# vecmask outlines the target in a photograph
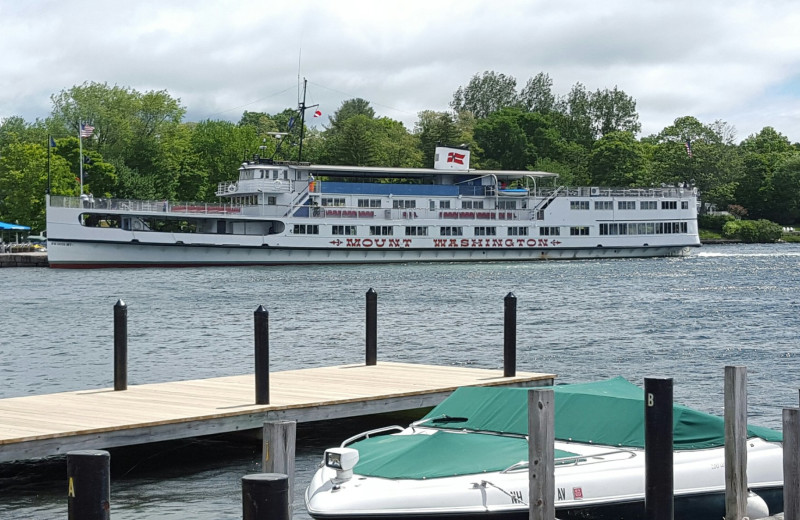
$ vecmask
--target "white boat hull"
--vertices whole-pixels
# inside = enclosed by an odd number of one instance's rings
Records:
[[[474,518],[528,518],[528,468],[507,472],[498,472],[423,480],[400,479],[394,480],[354,475],[352,479],[337,485],[333,482],[335,471],[323,466],[317,471],[305,494],[308,513],[316,519],[358,520],[399,518],[408,519]],[[611,455],[592,457],[590,453],[612,452],[615,448],[556,442],[556,448],[586,455],[579,463],[556,466],[555,477],[555,508],[558,519],[586,518],[599,519],[639,518],[644,514],[644,451],[636,449],[620,450]],[[724,491],[724,448],[674,452],[675,518],[683,518],[717,520],[725,515]],[[779,511],[782,504],[782,447],[757,438],[748,441],[748,480],[750,487],[768,503],[772,513]]]

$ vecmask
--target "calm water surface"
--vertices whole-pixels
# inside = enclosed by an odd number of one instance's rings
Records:
[[[365,292],[372,286],[378,293],[378,355],[380,360],[495,368],[502,368],[503,296],[512,291],[518,298],[518,370],[556,373],[560,382],[582,382],[621,375],[641,386],[644,377],[674,377],[676,401],[721,415],[724,365],[745,365],[748,370],[749,421],[780,429],[781,408],[797,405],[800,382],[797,317],[800,310],[800,244],[744,246],[705,246],[688,258],[520,263],[111,270],[2,269],[0,292],[0,398],[113,386],[113,304],[120,298],[128,305],[129,385],[240,374],[252,371],[253,311],[262,304],[270,311],[270,363],[273,370],[363,362]],[[260,445],[217,438],[112,451],[112,517],[116,519],[241,519],[241,476],[258,471]],[[0,519],[66,518],[65,461],[58,459],[44,462],[0,465]],[[300,497],[324,448],[339,443],[351,433],[372,426],[361,419],[298,428],[296,518],[307,519]]]

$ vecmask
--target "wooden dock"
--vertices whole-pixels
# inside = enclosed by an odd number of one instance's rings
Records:
[[[281,419],[305,422],[389,412],[435,406],[459,386],[540,386],[553,384],[555,375],[539,373],[518,373],[512,377],[503,377],[503,370],[435,366],[388,362],[381,362],[375,365],[349,365],[275,372],[270,374],[269,405],[255,405],[255,376],[251,375],[129,386],[127,390],[99,389],[0,399],[0,462],[41,458],[79,449],[99,449],[260,428],[265,421]]]

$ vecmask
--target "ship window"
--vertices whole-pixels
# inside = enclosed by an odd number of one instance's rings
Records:
[[[661,209],[677,209],[677,201],[661,201]]]
[[[641,201],[640,204],[640,210],[657,210],[658,206],[657,201],[653,200],[651,201]]]
[[[510,210],[516,209],[516,201],[512,200],[499,200],[497,206],[498,209],[512,209]]]
[[[428,236],[428,231],[427,227],[423,226],[405,226],[405,236]]]
[[[496,236],[496,227],[490,227],[478,226],[474,228],[474,236]]]
[[[636,201],[618,201],[618,209],[621,210],[635,210],[636,208]]]
[[[462,201],[462,209],[483,209],[484,207],[484,202],[482,201],[476,201],[464,200],[466,201]]]
[[[393,226],[370,226],[370,235],[375,236],[393,236]]]
[[[440,200],[439,203],[439,208],[442,209],[450,209],[451,207],[450,200]]]
[[[319,234],[319,225],[303,224],[294,224],[294,234]]]
[[[527,227],[512,226],[508,228],[508,236],[528,236],[529,232],[529,228]]]
[[[322,198],[321,201],[321,205],[324,206],[345,206],[345,199],[343,198]]]
[[[689,209],[689,202],[687,201],[681,201],[681,209]]]
[[[454,227],[448,226],[444,226],[440,228],[440,236],[463,236],[463,228],[459,226],[458,227],[452,226]]]
[[[594,209],[597,210],[613,210],[613,201],[595,201],[594,204]]]
[[[276,196],[268,196],[267,199],[267,205],[276,205]]]
[[[570,227],[570,235],[573,236],[588,236],[589,234],[589,227],[583,226],[573,226],[575,227]]]
[[[333,225],[332,228],[332,235],[357,235],[357,230],[356,226],[348,225]]]
[[[570,209],[573,210],[588,210],[590,209],[589,205],[589,201],[570,201]]]
[[[381,208],[381,199],[358,199],[357,204],[358,202],[358,207],[363,208]]]
[[[540,227],[539,230],[539,235],[542,236],[555,236],[560,235],[560,228],[558,227]],[[588,201],[585,202],[588,204]]]
[[[393,201],[393,208],[398,209],[412,208],[416,208],[416,201],[414,200],[397,199]]]

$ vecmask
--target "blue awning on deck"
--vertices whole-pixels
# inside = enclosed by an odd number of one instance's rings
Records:
[[[3,222],[0,222],[0,230],[22,231],[26,231],[30,230],[30,227],[16,224],[12,224]]]

